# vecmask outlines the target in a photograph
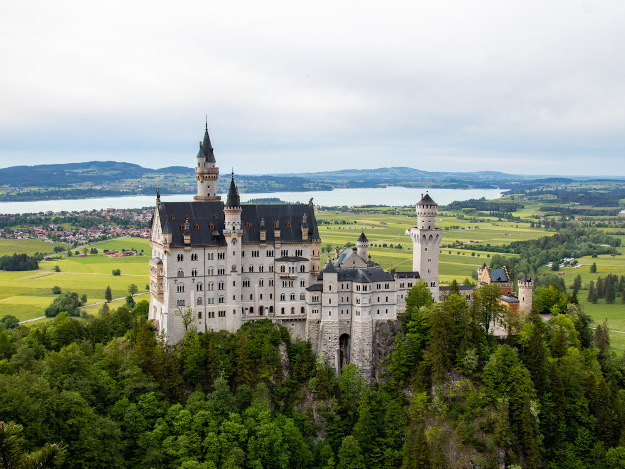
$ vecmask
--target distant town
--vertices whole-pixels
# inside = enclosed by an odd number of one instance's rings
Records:
[[[0,215],[0,238],[11,239],[40,239],[52,242],[61,242],[76,245],[85,244],[120,237],[130,237],[149,238],[149,224],[153,212],[153,208],[131,209],[114,209],[110,208],[105,210],[44,212],[18,215]]]

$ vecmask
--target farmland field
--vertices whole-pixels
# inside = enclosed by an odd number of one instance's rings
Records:
[[[52,253],[55,246],[60,246],[67,250],[68,244],[54,243],[47,242],[41,239],[6,239],[2,238],[0,241],[0,256],[24,253],[30,255],[32,255],[38,252],[45,254]]]
[[[45,308],[52,302],[55,296],[51,293],[52,286],[59,286],[63,292],[74,291],[81,295],[86,293],[89,303],[104,301],[104,294],[106,287],[111,286],[113,298],[126,297],[128,285],[133,283],[138,286],[139,292],[143,292],[148,281],[148,272],[149,246],[147,241],[134,238],[122,238],[96,245],[100,253],[105,249],[128,250],[132,248],[145,250],[145,255],[132,256],[120,258],[109,258],[103,255],[88,255],[84,257],[62,257],[56,260],[40,262],[40,269],[35,271],[17,272],[0,272],[0,317],[11,314],[22,320],[43,316]],[[115,276],[111,274],[113,269],[121,269],[121,276]],[[53,271],[55,266],[60,267],[60,272]]]

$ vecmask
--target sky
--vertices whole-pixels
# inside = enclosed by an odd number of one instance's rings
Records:
[[[406,166],[428,171],[498,171],[525,174],[625,176],[625,1],[540,0],[334,1],[121,1],[91,2],[67,0],[59,2],[24,0],[0,3],[0,167],[99,160],[126,161],[153,168],[193,165],[206,120],[219,167],[224,173],[257,174]]]

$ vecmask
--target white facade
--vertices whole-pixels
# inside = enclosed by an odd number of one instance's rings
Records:
[[[198,187],[194,202],[161,202],[158,196],[151,228],[150,295],[149,317],[168,343],[176,343],[182,340],[186,331],[192,328],[201,332],[224,330],[235,332],[246,322],[268,318],[289,328],[295,336],[309,340],[315,352],[322,355],[338,371],[347,363],[357,363],[366,379],[372,379],[375,364],[374,351],[376,328],[380,322],[395,321],[404,310],[407,293],[419,279],[425,280],[432,290],[434,299],[438,299],[438,246],[443,232],[434,226],[438,205],[427,195],[417,204],[418,226],[407,230],[414,243],[413,272],[385,272],[368,257],[368,241],[363,233],[357,241],[357,248],[344,250],[320,272],[321,241],[312,204],[258,205],[241,205],[233,174],[227,200],[224,204],[216,194],[216,179],[218,172],[207,130],[197,158],[196,176]]]

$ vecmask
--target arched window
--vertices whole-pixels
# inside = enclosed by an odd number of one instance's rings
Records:
[[[273,307],[274,306],[270,306],[269,308],[269,312],[270,314],[274,312]]]
[[[178,254],[177,259],[179,262],[184,260],[184,255],[182,254]]]
[[[249,314],[254,314],[254,307],[250,307],[249,312]]]
[[[179,277],[184,277],[184,272],[182,270],[178,270],[177,275]]]
[[[305,309],[302,305],[301,310],[301,314],[305,314]]]
[[[198,306],[202,305],[202,297],[198,297],[197,300],[197,304]],[[200,318],[201,320],[201,317]]]

